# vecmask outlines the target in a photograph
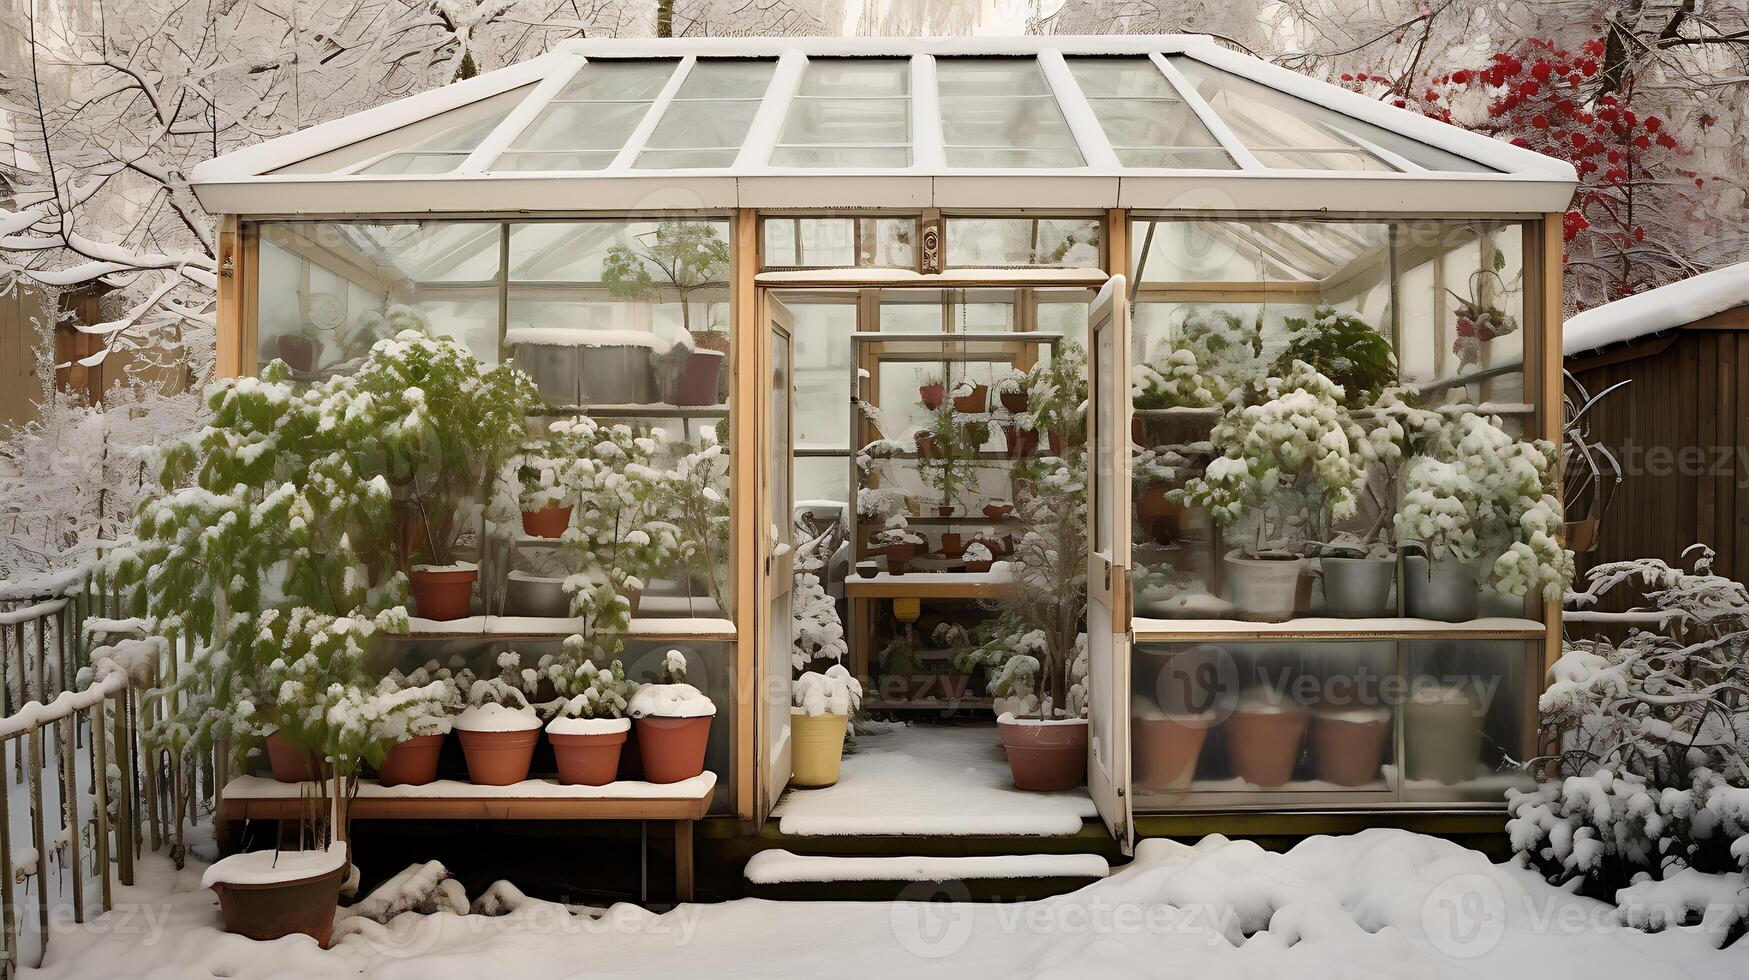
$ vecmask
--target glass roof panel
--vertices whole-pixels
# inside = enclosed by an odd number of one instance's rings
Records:
[[[585,64],[565,87],[510,144],[507,151],[494,162],[491,169],[527,171],[564,170],[598,170],[608,166],[650,110],[651,105],[679,63],[677,59],[639,61],[593,61]]]
[[[824,58],[810,59],[771,158],[772,166],[833,168],[838,167],[876,168],[901,167],[910,165],[911,122],[910,67],[906,59]]]
[[[702,60],[695,63],[669,103],[634,165],[642,169],[666,169],[684,167],[724,167],[733,165],[776,66],[774,61]]]
[[[1083,160],[1076,142],[1035,58],[944,58],[937,61],[939,101],[947,163],[952,167],[1009,168],[1082,166]]]
[[[1236,169],[1234,161],[1223,151],[1214,135],[1183,99],[1154,62],[1147,57],[1082,57],[1065,59],[1121,164],[1132,167]],[[1208,149],[1184,159],[1165,151],[1185,147]]]
[[[556,102],[651,101],[657,96],[675,68],[677,61],[672,59],[643,61],[592,61],[586,64],[552,101]]]

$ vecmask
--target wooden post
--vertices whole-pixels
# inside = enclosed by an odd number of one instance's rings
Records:
[[[734,661],[735,709],[733,737],[735,814],[742,820],[758,820],[764,814],[756,813],[760,775],[757,763],[758,654],[761,646],[756,582],[758,502],[754,489],[758,476],[758,430],[763,407],[757,401],[760,355],[759,347],[765,334],[760,314],[755,278],[759,266],[757,216],[752,209],[739,209],[732,218],[731,275],[731,408],[732,430],[731,459],[731,533],[730,556],[734,587],[734,617],[737,637]]]
[[[43,731],[39,726],[27,733],[30,759],[30,802],[33,844],[36,851],[36,868],[40,933],[45,940],[49,935],[49,919],[47,893],[47,862],[42,805],[42,774],[44,759],[42,744]],[[37,967],[41,967],[45,950],[39,952]]]
[[[693,822],[689,819],[674,820],[674,839],[677,903],[690,902],[694,900],[694,857]]]
[[[1542,220],[1540,257],[1543,263],[1542,279],[1540,352],[1538,361],[1541,437],[1561,446],[1565,421],[1563,405],[1564,383],[1563,360],[1564,214],[1551,212]],[[1546,679],[1546,672],[1562,654],[1562,605],[1558,600],[1544,603],[1545,622],[1548,628],[1543,651],[1543,676],[1537,684],[1526,684],[1527,688],[1540,690]],[[1561,488],[1557,481],[1556,494],[1560,494]]]
[[[220,378],[241,376],[243,372],[242,301],[243,263],[240,237],[240,222],[236,214],[218,215],[219,233],[215,376]]]
[[[62,802],[63,826],[68,835],[70,866],[72,870],[72,892],[75,923],[84,923],[84,899],[83,874],[81,865],[80,826],[78,805],[77,760],[72,732],[77,730],[77,713],[69,715],[67,730],[59,731],[62,777]]]
[[[11,844],[9,792],[0,792],[0,927],[3,931],[5,973],[7,977],[16,976],[18,933],[14,900],[14,879],[15,869],[12,862],[13,853]],[[23,744],[14,740],[9,741],[17,746],[17,754],[22,754]],[[0,753],[10,742],[0,741]],[[0,660],[0,673],[4,673],[4,663]]]
[[[97,829],[95,861],[100,877],[100,885],[103,911],[108,911],[114,906],[109,866],[110,862],[107,770],[108,766],[106,715],[108,698],[99,700],[91,711],[91,741],[94,758],[92,769],[93,787],[96,795],[95,810]]]

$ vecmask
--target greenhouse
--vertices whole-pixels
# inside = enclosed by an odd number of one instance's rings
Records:
[[[459,433],[465,485],[397,484],[388,537],[413,589],[406,631],[376,636],[369,657],[384,676],[432,662],[551,671],[544,694],[620,660],[631,681],[690,682],[710,703],[700,813],[749,828],[852,806],[871,753],[832,757],[828,778],[801,777],[819,741],[814,696],[843,694],[841,664],[859,687],[855,723],[904,721],[921,771],[973,740],[1013,765],[1014,784],[1104,823],[1122,845],[1181,820],[1265,819],[1303,828],[1337,815],[1497,816],[1537,742],[1536,701],[1561,633],[1559,593],[1573,573],[1560,515],[1562,216],[1576,183],[1569,166],[1238,54],[1205,37],[573,40],[548,55],[221,156],[193,172],[194,192],[221,220],[220,373],[318,387],[426,349],[477,363],[523,418],[512,445],[485,448]],[[933,832],[977,833],[991,806],[937,783],[904,788],[913,806],[951,811]],[[630,804],[601,818],[652,816]]]

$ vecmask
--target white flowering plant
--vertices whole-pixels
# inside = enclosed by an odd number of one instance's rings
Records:
[[[1196,354],[1192,349],[1178,347],[1160,351],[1149,361],[1133,365],[1131,393],[1133,408],[1139,411],[1160,410],[1172,408],[1211,408],[1220,404],[1229,389],[1222,381],[1199,370]]]

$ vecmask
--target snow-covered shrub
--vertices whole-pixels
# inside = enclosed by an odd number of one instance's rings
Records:
[[[375,736],[378,741],[391,745],[413,736],[445,734],[451,730],[452,717],[462,709],[464,693],[455,672],[433,660],[408,673],[393,669],[379,681],[375,693],[384,699],[408,698],[413,701],[408,710],[386,713],[377,719]],[[420,691],[423,695],[416,698],[404,692]]]
[[[627,679],[622,661],[614,660],[604,669],[586,659],[570,661],[549,657],[541,660],[541,667],[552,684],[559,700],[554,712],[557,716],[580,718],[623,718],[638,687],[637,682]]]
[[[814,716],[829,714],[847,715],[859,709],[863,691],[860,683],[841,664],[835,664],[823,672],[805,672],[796,678],[792,691],[793,705],[803,714]]]
[[[1224,383],[1200,371],[1194,352],[1184,347],[1158,350],[1152,360],[1134,365],[1131,389],[1132,405],[1137,410],[1158,410],[1180,407],[1208,408],[1219,405],[1227,389]]]
[[[982,542],[974,542],[967,546],[962,556],[963,560],[968,563],[988,562],[993,561],[993,556],[988,546]]]
[[[1419,542],[1433,558],[1453,558],[1466,562],[1490,560],[1488,582],[1503,595],[1537,594],[1549,601],[1559,600],[1576,572],[1575,556],[1562,545],[1563,513],[1558,496],[1557,447],[1545,440],[1519,441],[1503,430],[1499,419],[1466,412],[1442,429],[1438,438],[1407,463],[1403,475],[1401,504],[1394,520],[1398,540]]]
[[[1510,793],[1508,830],[1515,850],[1556,884],[1577,879],[1585,891],[1603,899],[1638,881],[1666,880],[1687,870],[1730,877],[1740,890],[1749,884],[1749,739],[1749,590],[1711,572],[1711,551],[1699,546],[1692,572],[1655,559],[1608,563],[1590,571],[1588,588],[1571,601],[1585,606],[1619,585],[1635,588],[1666,618],[1659,630],[1634,629],[1618,646],[1605,639],[1572,640],[1552,669],[1540,706],[1547,735],[1555,741],[1556,753],[1532,766],[1546,779],[1532,791]]]
[[[716,705],[694,686],[686,682],[687,668],[685,657],[681,651],[671,649],[664,654],[657,682],[640,686],[629,702],[628,713],[632,718],[657,717],[698,717],[716,714]]]
[[[805,542],[796,549],[794,558],[792,664],[795,671],[805,670],[812,662],[823,660],[841,661],[848,652],[843,627],[836,603],[826,591],[820,577],[831,555],[822,553],[826,543],[834,539],[830,528]],[[813,525],[798,521],[797,528],[798,537],[811,533]]]
[[[1253,554],[1272,548],[1291,548],[1317,530],[1304,521],[1343,520],[1354,515],[1364,478],[1365,452],[1358,448],[1361,431],[1345,407],[1342,389],[1303,361],[1296,361],[1285,376],[1268,378],[1251,398],[1234,397],[1210,436],[1218,455],[1200,475],[1189,480],[1181,496],[1209,513],[1222,527],[1233,527],[1249,516],[1256,524]]]
[[[887,519],[882,529],[871,536],[871,542],[877,546],[883,547],[907,544],[921,546],[926,542],[922,535],[910,529],[908,518],[903,514],[895,514]]]
[[[1247,321],[1232,313],[1213,307],[1189,306],[1184,308],[1183,319],[1176,329],[1176,347],[1191,353],[1204,376],[1221,387],[1211,389],[1219,402],[1224,401],[1233,389],[1261,383],[1266,375],[1263,347],[1261,317]]]
[[[1055,434],[1065,447],[1080,445],[1084,441],[1088,396],[1085,348],[1071,341],[1060,346],[1048,361],[1041,361],[1027,371],[1025,385],[1028,396],[1028,411],[1020,414],[1017,420],[1022,427],[1044,434]]]
[[[1370,405],[1381,391],[1397,380],[1397,363],[1389,339],[1358,316],[1329,306],[1315,307],[1310,318],[1288,317],[1284,320],[1288,343],[1273,363],[1273,373],[1290,373],[1297,362],[1302,362],[1326,377],[1342,391],[1345,405],[1356,409]]]
[[[696,443],[668,444],[676,456],[664,471],[662,490],[668,520],[679,532],[674,558],[700,583],[720,611],[731,609],[730,567],[729,456],[716,430],[702,430]]]

